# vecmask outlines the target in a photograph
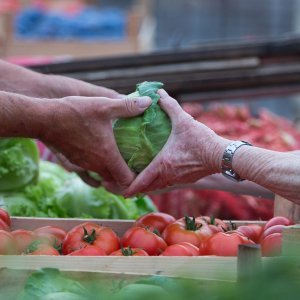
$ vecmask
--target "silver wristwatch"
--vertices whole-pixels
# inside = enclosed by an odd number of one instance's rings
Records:
[[[236,141],[231,143],[226,147],[226,148],[223,155],[221,168],[222,170],[222,174],[227,178],[236,182],[239,182],[244,180],[233,170],[232,166],[232,162],[235,151],[239,148],[246,145],[249,146],[253,146],[249,143],[244,141]]]

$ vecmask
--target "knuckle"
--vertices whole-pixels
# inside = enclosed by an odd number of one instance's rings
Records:
[[[125,112],[130,113],[134,111],[134,107],[136,102],[136,99],[131,99],[127,97],[126,99],[125,97],[124,104]]]

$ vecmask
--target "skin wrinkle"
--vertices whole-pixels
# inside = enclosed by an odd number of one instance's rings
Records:
[[[292,201],[299,203],[300,185],[300,157],[292,153],[275,152],[255,147],[241,147],[236,153],[233,162],[233,167],[240,176],[250,180]]]

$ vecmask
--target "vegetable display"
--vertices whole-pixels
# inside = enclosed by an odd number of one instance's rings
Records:
[[[39,155],[38,148],[34,141],[29,139],[21,138],[2,138],[0,141],[0,192],[3,192],[21,189],[25,186],[36,181],[38,177],[39,165]]]
[[[159,82],[145,82],[137,84],[135,92],[129,95],[129,97],[149,96],[152,100],[152,103],[149,108],[145,111],[143,115],[131,118],[119,119],[114,123],[113,128],[116,141],[121,154],[128,165],[134,172],[139,173],[149,164],[162,148],[166,142],[171,132],[171,122],[168,116],[160,107],[158,103],[159,97],[157,91],[163,87],[163,84]]]
[[[3,193],[0,193],[0,207],[6,208],[11,215],[17,216],[40,217],[51,217],[66,218],[70,217],[85,218],[120,219],[135,219],[141,215],[157,210],[156,208],[148,197],[125,198],[121,196],[110,193],[102,187],[98,188],[93,188],[83,182],[76,173],[71,173],[66,171],[58,165],[50,162],[40,161],[39,177],[36,184],[28,185],[21,190]],[[0,228],[3,228],[0,221]]]
[[[271,219],[263,226],[254,224],[244,225],[237,228],[235,224],[206,216],[192,217],[186,216],[180,219],[176,220],[164,213],[150,213],[140,217],[122,236],[118,236],[112,228],[89,222],[82,223],[74,227],[67,232],[61,228],[53,226],[44,226],[30,231],[21,228],[15,231],[9,232],[10,217],[0,209],[0,220],[6,223],[8,230],[0,230],[0,255],[12,254],[33,255],[60,255],[83,256],[186,256],[214,255],[221,256],[237,256],[239,244],[261,244],[262,256],[273,256],[281,254],[282,240],[282,230],[287,226],[295,224],[290,220],[284,217],[275,217]]]

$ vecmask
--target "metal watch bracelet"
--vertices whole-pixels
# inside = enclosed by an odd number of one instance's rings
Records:
[[[222,163],[221,167],[222,173],[225,177],[236,182],[239,182],[244,180],[233,170],[232,163],[234,154],[236,150],[243,146],[251,146],[253,145],[249,143],[244,141],[234,141],[227,146],[224,152],[222,159]]]

